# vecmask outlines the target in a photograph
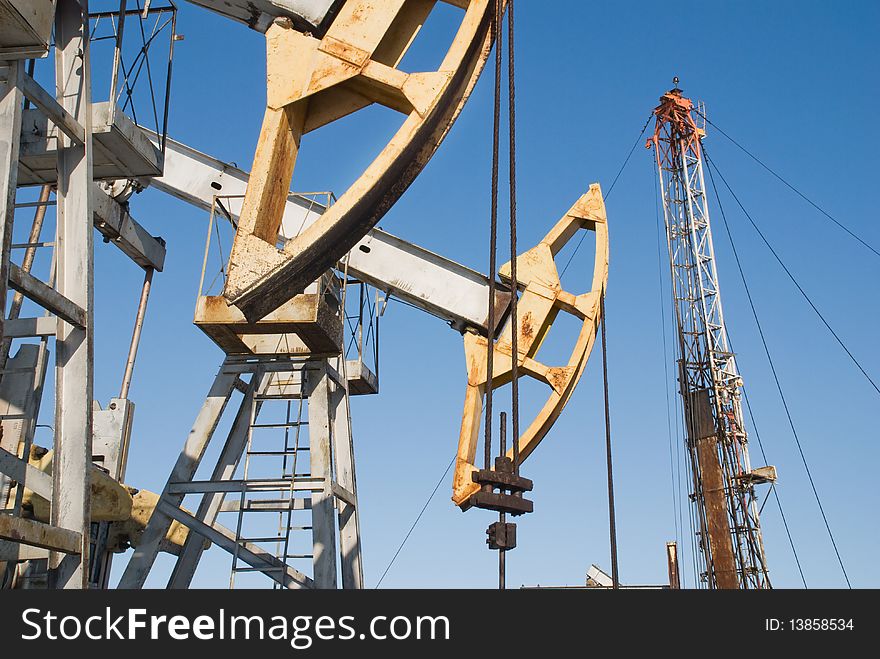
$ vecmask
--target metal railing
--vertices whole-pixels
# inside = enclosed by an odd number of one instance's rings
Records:
[[[160,148],[164,152],[168,124],[174,43],[184,37],[176,32],[177,7],[172,0],[162,0],[158,4],[147,0],[109,0],[105,3],[119,8],[90,12],[90,44],[93,64],[99,62],[103,55],[102,42],[112,43],[112,64],[109,70],[110,121],[117,110],[129,114],[136,124],[152,130],[159,136]],[[107,73],[102,66],[93,66],[93,83]],[[103,4],[94,0],[90,5]],[[156,63],[155,57],[163,58]]]

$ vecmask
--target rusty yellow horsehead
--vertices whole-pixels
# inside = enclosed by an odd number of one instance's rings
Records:
[[[609,247],[605,207],[599,184],[593,184],[588,192],[577,201],[537,246],[518,256],[516,290],[521,292],[517,311],[518,338],[517,353],[518,377],[529,376],[549,385],[551,392],[544,406],[518,439],[520,460],[526,459],[547,434],[569,400],[583,372],[592,349],[601,319],[602,299],[608,281]],[[453,485],[453,501],[461,506],[480,486],[472,480],[472,474],[478,470],[474,463],[483,412],[483,399],[489,386],[494,389],[510,382],[512,375],[512,321],[509,317],[493,347],[493,375],[491,385],[487,377],[488,338],[475,334],[466,334],[464,342],[468,379]],[[563,290],[554,257],[581,230],[595,232],[595,256],[592,282],[590,292],[576,295]],[[536,359],[541,345],[560,311],[571,314],[581,321],[581,327],[568,363],[563,366],[547,366]],[[508,263],[499,268],[500,277],[513,288],[510,276],[512,264]]]
[[[281,306],[332,267],[374,227],[430,160],[467,101],[492,48],[495,0],[446,0],[462,10],[459,27],[437,71],[406,73],[399,64],[437,3],[433,0],[347,0],[322,37],[298,31],[289,20],[278,19],[267,30],[267,106],[228,267],[224,297],[253,322]],[[278,248],[277,238],[302,135],[376,103],[405,115],[402,126],[362,174],[320,219]]]
[[[429,161],[456,119],[483,69],[493,45],[496,0],[346,0],[324,32],[302,32],[288,19],[277,19],[267,30],[267,105],[228,266],[223,297],[253,323],[280,307],[335,265],[377,224]],[[512,355],[510,319],[491,348],[496,366],[491,384],[486,379],[487,339],[479,334],[465,334],[468,383],[459,443],[453,498],[460,505],[476,490],[471,479],[485,392],[509,382],[514,357],[520,373],[546,383],[552,389],[547,402],[519,439],[520,457],[525,460],[547,433],[572,395],[590,354],[600,319],[600,306],[608,271],[608,246],[605,210],[599,185],[594,185],[571,208],[539,245],[518,257],[516,290],[520,292],[518,327],[518,355]],[[284,207],[303,135],[376,103],[403,114],[402,126],[361,175],[312,225],[278,244]],[[428,16],[441,3],[461,9],[459,26],[438,70],[407,73],[399,65]],[[596,233],[596,252],[593,279],[590,291],[577,296],[563,290],[553,257],[580,229]],[[575,315],[583,324],[568,364],[551,367],[536,360],[538,351],[559,311]],[[500,268],[499,275],[512,289],[509,264]]]

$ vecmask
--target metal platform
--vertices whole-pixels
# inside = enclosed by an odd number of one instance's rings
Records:
[[[338,314],[338,303],[334,306],[327,296],[307,292],[292,299],[275,311],[257,322],[250,323],[237,308],[228,304],[222,296],[199,296],[193,322],[228,355],[251,354],[307,355],[313,356],[338,354],[342,348],[343,333],[342,322]]]
[[[0,0],[0,59],[22,59],[43,57],[47,55],[55,13],[56,0]]]
[[[92,127],[94,144],[93,157],[94,180],[103,180],[161,176],[163,171],[163,154],[133,121],[119,110],[111,112],[110,101],[92,104]],[[44,113],[37,109],[30,109],[23,112],[18,179],[19,186],[50,184],[57,183],[57,141],[58,129],[49,121]]]
[[[364,395],[377,394],[379,389],[378,380],[378,376],[369,369],[362,359],[346,360],[346,372],[349,390],[349,395]]]

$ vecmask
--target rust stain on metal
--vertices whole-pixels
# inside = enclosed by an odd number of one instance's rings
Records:
[[[520,327],[520,335],[527,339],[531,339],[534,335],[533,316],[531,312],[526,312],[523,317]]]
[[[551,384],[555,390],[563,390],[568,383],[569,375],[566,368],[551,368],[548,373],[548,379],[550,380]]]
[[[228,308],[228,304],[223,296],[205,296],[205,310],[208,314],[213,313],[224,313]]]

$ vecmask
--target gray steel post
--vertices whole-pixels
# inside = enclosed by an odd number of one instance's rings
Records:
[[[356,497],[357,493],[353,443],[350,422],[349,397],[344,387],[334,383],[331,399],[333,451],[337,484]],[[341,565],[341,582],[344,589],[363,589],[363,571],[357,506],[337,498],[339,524]],[[337,371],[343,375],[343,381],[347,381],[345,369],[345,361],[342,357],[335,360]]]
[[[85,327],[79,328],[59,319],[56,335],[56,389],[54,482],[51,512],[51,524],[81,533],[82,549],[79,555],[53,552],[49,558],[50,584],[60,588],[86,588],[88,584],[90,506],[89,497],[92,427],[93,372],[92,297],[93,293],[92,166],[90,75],[87,0],[59,0],[56,12],[55,34],[56,50],[56,84],[58,100],[84,130],[85,144],[75,145],[65,136],[58,158],[57,225],[57,291],[86,312]]]
[[[119,75],[119,70],[122,63],[122,51],[124,31],[126,15],[126,0],[120,0],[118,19],[114,51],[114,57],[111,78],[109,98],[110,103],[109,108],[111,124],[117,109],[117,94]]]
[[[154,271],[153,267],[148,267],[145,271],[145,275],[138,307],[136,314],[134,327],[125,369],[122,381],[119,398],[126,399],[129,391],[139,344],[142,329]]]
[[[239,374],[228,368],[224,361],[204,403],[160,497],[160,504],[164,501],[173,506],[180,506],[184,495],[180,494],[172,494],[168,491],[170,484],[192,480],[233,390]],[[144,531],[140,544],[135,550],[121,578],[118,587],[123,589],[142,588],[159,551],[160,544],[169,530],[172,520],[158,505]]]
[[[309,446],[311,477],[324,479],[323,491],[311,493],[312,516],[313,558],[313,577],[316,588],[331,589],[337,588],[336,549],[334,510],[334,498],[331,487],[332,476],[331,465],[330,390],[331,382],[326,360],[311,362],[307,375],[309,430]]]
[[[20,87],[21,71],[22,65],[20,61],[0,61],[0,298],[5,304],[9,271],[10,253],[17,181],[23,95]],[[2,313],[0,313],[0,337],[2,334]]]
[[[264,375],[259,369],[252,377],[223,448],[211,476],[211,481],[227,481],[233,478],[246,447],[251,416],[251,408],[254,403],[254,394],[263,391],[271,378],[271,374]],[[189,587],[204,549],[204,538],[196,533],[190,533],[177,559],[167,586],[171,589],[184,589]],[[203,495],[195,517],[211,527],[215,522],[225,497],[225,492],[216,492]]]

